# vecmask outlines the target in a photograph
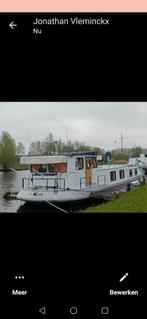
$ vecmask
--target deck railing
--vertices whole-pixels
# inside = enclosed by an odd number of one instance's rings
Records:
[[[23,189],[28,188],[34,188],[43,190],[54,190],[55,193],[58,192],[59,188],[61,190],[65,190],[65,179],[63,178],[39,178],[34,177],[36,178],[23,178],[22,181],[22,187]]]

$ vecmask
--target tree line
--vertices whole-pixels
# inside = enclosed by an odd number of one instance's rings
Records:
[[[40,141],[40,140],[30,142],[29,148],[28,155],[46,155],[54,153],[60,153],[76,151],[95,151],[98,155],[102,155],[104,162],[105,158],[106,151],[98,146],[93,147],[81,142],[77,141],[74,142],[69,139],[67,142],[64,142],[60,139],[55,139],[52,133],[49,133],[44,140]],[[4,170],[10,169],[20,162],[20,156],[25,154],[25,148],[24,144],[20,141],[16,143],[15,139],[11,136],[9,132],[3,131],[0,137],[0,167]],[[128,161],[129,157],[139,157],[141,152],[143,152],[141,146],[137,146],[133,148],[128,150],[112,150],[111,155],[112,161],[123,160]]]
[[[29,154],[32,155],[46,155],[52,153],[60,153],[78,151],[96,151],[98,155],[99,154],[103,154],[104,150],[98,147],[94,147],[87,145],[84,143],[77,141],[73,142],[69,139],[66,143],[64,142],[60,139],[55,139],[52,133],[49,133],[45,139],[46,140],[39,141],[35,141],[30,144],[29,150]]]

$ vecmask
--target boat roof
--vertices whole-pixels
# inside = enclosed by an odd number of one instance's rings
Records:
[[[77,151],[79,152],[73,151],[75,152],[71,152],[59,153],[64,155],[67,156],[71,157],[74,156],[89,156],[87,157],[91,156],[89,157],[96,156],[97,156],[97,153],[93,151]]]
[[[21,164],[45,164],[62,163],[66,163],[67,161],[67,160],[66,156],[63,156],[51,155],[49,156],[22,156],[20,160]]]
[[[61,163],[67,163],[67,158],[70,157],[76,157],[80,156],[89,157],[95,157],[97,156],[96,152],[90,152],[86,151],[88,152],[72,152],[56,154],[40,155],[29,155],[21,156],[20,160],[21,164],[44,164]]]

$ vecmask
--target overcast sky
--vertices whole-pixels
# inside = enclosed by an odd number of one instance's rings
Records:
[[[66,142],[68,138],[74,141],[79,141],[92,146],[98,146],[107,150],[110,150],[120,146],[120,137],[122,131],[124,147],[133,147],[135,144],[147,148],[147,102],[133,102],[129,103],[123,102],[79,102],[75,103],[63,102],[15,102],[0,102],[0,135],[3,130],[9,132],[16,142],[21,141],[23,142],[27,151],[29,142],[45,139],[49,132],[53,133],[56,140],[60,138]]]

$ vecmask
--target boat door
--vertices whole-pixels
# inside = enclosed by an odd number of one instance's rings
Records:
[[[90,158],[86,157],[85,160],[85,184],[86,186],[90,186],[92,183],[92,158]]]

